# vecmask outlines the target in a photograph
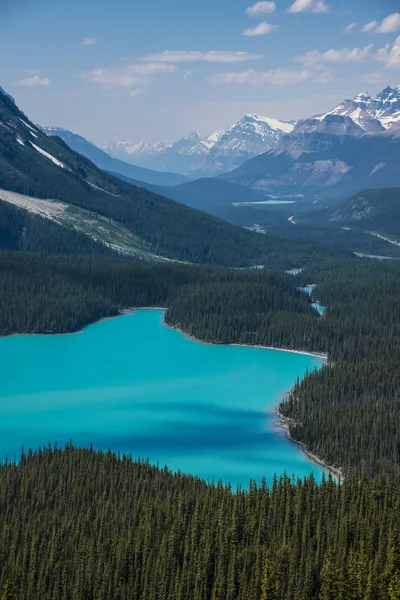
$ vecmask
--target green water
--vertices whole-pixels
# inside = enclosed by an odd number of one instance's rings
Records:
[[[71,438],[74,444],[131,453],[163,466],[211,479],[247,485],[250,477],[259,481],[265,476],[270,482],[274,473],[304,476],[314,472],[319,479],[322,471],[308,459],[298,446],[288,441],[283,430],[275,426],[275,407],[284,394],[307,369],[319,368],[322,361],[311,356],[271,350],[201,344],[164,326],[162,311],[143,310],[92,325],[79,334],[43,336],[16,336],[0,339],[0,459],[18,457],[22,445],[34,448],[52,443],[65,444]]]

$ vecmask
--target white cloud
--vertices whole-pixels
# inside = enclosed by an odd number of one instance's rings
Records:
[[[362,28],[362,32],[367,33],[371,32],[375,30],[379,24],[376,20],[375,20],[368,23]]]
[[[309,12],[320,13],[324,13],[329,12],[329,6],[325,4],[324,0],[296,0],[289,8],[286,12],[292,13]]]
[[[400,31],[400,13],[395,13],[390,15],[383,20],[381,24],[376,30],[377,33],[391,33]]]
[[[134,97],[140,94],[141,92],[141,90],[137,90],[137,89],[135,90],[131,90],[129,94],[130,96]]]
[[[343,33],[347,34],[350,33],[356,28],[357,24],[358,23],[351,23],[342,29],[342,33]]]
[[[85,37],[82,43],[84,45],[95,45],[98,41],[98,39],[97,38],[89,37]]]
[[[109,88],[118,87],[131,87],[137,85],[143,85],[149,82],[150,78],[155,75],[173,73],[179,69],[176,65],[159,63],[150,63],[138,64],[135,63],[122,66],[106,68],[96,68],[89,72],[82,73],[82,77],[89,82],[102,85]]]
[[[377,60],[383,62],[386,68],[400,68],[400,36],[394,41],[393,45],[389,44],[383,48],[379,50],[376,56]]]
[[[137,64],[133,64],[127,65],[122,69],[127,72],[139,74],[150,75],[168,73],[172,73],[176,72],[179,68],[175,65],[171,64],[155,63],[149,62],[150,63]]]
[[[223,84],[261,85],[271,84],[269,85],[292,85],[304,82],[312,77],[312,73],[308,69],[296,70],[281,68],[268,71],[259,71],[252,69],[242,72],[237,73],[231,72],[221,73],[212,75],[209,79],[210,83]]]
[[[394,13],[385,18],[380,24],[375,20],[368,23],[362,28],[362,32],[367,33],[373,32],[378,33],[391,33],[400,31],[400,13]]]
[[[308,52],[295,58],[295,61],[308,66],[319,64],[328,64],[355,63],[362,62],[371,57],[373,46],[372,44],[361,48],[357,48],[349,49],[345,48],[340,50],[332,49],[322,53],[315,50]]]
[[[246,14],[251,17],[258,17],[274,13],[276,10],[276,6],[275,2],[271,1],[260,1],[251,6],[246,9]]]
[[[263,22],[254,28],[249,28],[243,31],[242,35],[250,37],[257,36],[262,36],[270,33],[277,30],[279,26],[275,25],[272,25],[266,22]]]
[[[166,52],[151,54],[140,58],[141,61],[148,62],[173,63],[186,63],[199,62],[222,63],[238,63],[262,58],[262,55],[245,52],[237,52],[207,51],[203,52],[197,51],[164,51]]]
[[[34,75],[30,77],[25,77],[14,83],[13,85],[22,86],[47,86],[51,84],[50,78],[46,77],[41,77],[38,75]]]

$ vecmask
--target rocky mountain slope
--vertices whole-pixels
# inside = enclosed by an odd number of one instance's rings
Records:
[[[359,137],[351,137],[343,144],[318,151],[295,154],[288,151],[271,151],[252,159],[237,169],[221,176],[224,180],[250,187],[268,194],[283,195],[296,195],[300,193],[313,201],[324,199],[333,201],[342,199],[362,189],[395,187],[400,184],[400,128],[393,127],[392,129],[375,134],[365,134]]]

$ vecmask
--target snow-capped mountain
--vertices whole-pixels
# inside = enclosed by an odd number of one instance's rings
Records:
[[[387,87],[379,94],[378,94],[373,103],[373,109],[375,112],[374,116],[381,122],[385,129],[389,129],[395,125],[400,124],[400,85],[395,88]]]
[[[347,99],[328,113],[315,117],[321,119],[330,114],[350,117],[353,121],[368,133],[376,133],[385,129],[390,129],[391,127],[400,123],[400,86],[392,89],[389,85],[373,99],[368,92],[360,93],[352,99]]]
[[[129,141],[121,141],[119,142],[111,142],[102,146],[102,149],[112,156],[127,160],[126,159],[126,154],[134,156],[147,156],[161,152],[170,147],[170,145],[161,143],[161,141],[154,144],[144,141],[135,144]]]
[[[285,122],[270,118],[249,114],[233,124],[228,130],[219,130],[204,138],[194,131],[170,146],[160,142],[154,145],[144,142],[136,144],[125,142],[110,143],[103,146],[103,150],[114,156],[141,166],[159,170],[167,170],[186,174],[192,176],[209,176],[233,169],[242,164],[252,157],[276,147],[283,136],[292,131],[295,124],[294,122]]]

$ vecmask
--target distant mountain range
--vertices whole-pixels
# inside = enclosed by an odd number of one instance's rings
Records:
[[[122,142],[106,147],[113,157],[81,137],[59,128],[43,128],[47,133],[60,136],[70,147],[93,160],[97,166],[129,179],[131,183],[144,187],[185,204],[221,215],[232,203],[255,202],[258,194],[259,202],[264,202],[266,196],[302,196],[306,202],[324,200],[330,203],[341,200],[359,190],[400,185],[400,86],[395,88],[387,87],[374,98],[366,93],[359,94],[352,99],[347,99],[330,111],[296,122],[284,122],[256,115],[246,115],[226,131],[217,131],[203,139],[195,132],[172,145]],[[178,173],[190,173],[195,180],[190,186],[184,176]],[[125,161],[139,162],[152,168],[130,164]],[[224,186],[216,178],[224,181]]]
[[[400,86],[395,88],[387,87],[374,98],[366,92],[346,100],[328,112],[300,121],[281,121],[267,117],[249,114],[233,124],[228,130],[219,130],[204,138],[197,133],[192,133],[171,145],[158,142],[153,145],[147,142],[132,143],[128,141],[114,142],[105,145],[101,148],[112,156],[139,166],[162,171],[170,171],[186,175],[191,178],[210,177],[233,170],[252,158],[271,150],[289,150],[292,155],[329,149],[342,144],[352,137],[359,137],[367,133],[379,133],[400,123]]]
[[[91,160],[95,165],[104,170],[128,177],[134,180],[160,186],[174,186],[188,181],[188,178],[182,175],[166,172],[160,172],[129,164],[111,156],[83,137],[68,130],[56,127],[44,126],[38,126],[47,135],[59,137],[73,150],[82,154]]]
[[[164,171],[166,170],[184,174],[192,178],[205,176],[210,177],[235,168],[251,158],[277,146],[284,135],[289,133],[294,129],[295,122],[285,122],[261,116],[248,114],[234,124],[226,131],[220,130],[204,138],[194,131],[170,146],[159,142],[154,145],[144,142],[136,144],[129,142],[111,142],[101,148],[116,158],[148,168]]]
[[[271,151],[252,159],[237,169],[221,176],[224,180],[244,186],[250,187],[265,194],[288,195],[302,194],[314,201],[325,199],[337,201],[362,189],[375,188],[395,187],[400,185],[400,127],[393,128],[376,134],[365,134],[361,136],[350,136],[346,143],[324,147],[321,151],[293,153],[289,150]]]

